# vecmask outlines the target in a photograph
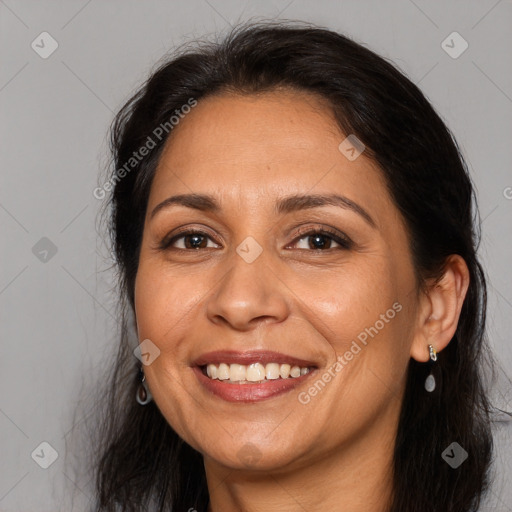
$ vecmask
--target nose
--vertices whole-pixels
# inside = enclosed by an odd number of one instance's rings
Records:
[[[266,257],[264,250],[261,255],[254,261],[250,262],[245,261],[238,253],[234,253],[228,264],[223,270],[224,274],[208,299],[207,308],[207,315],[210,321],[217,324],[228,324],[234,329],[241,331],[248,331],[254,329],[263,323],[280,323],[289,315],[290,307],[286,286],[277,276],[277,269],[272,269],[271,259]]]

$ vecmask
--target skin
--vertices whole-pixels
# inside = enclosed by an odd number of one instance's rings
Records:
[[[168,422],[185,441],[203,454],[212,512],[334,510],[349,512],[386,511],[390,499],[392,454],[409,358],[427,362],[429,343],[441,352],[454,334],[469,280],[467,268],[460,256],[450,256],[443,279],[425,293],[420,292],[413,268],[407,233],[399,211],[393,203],[378,167],[363,154],[350,162],[337,147],[346,137],[339,129],[325,101],[308,93],[280,90],[255,96],[226,94],[204,98],[173,130],[158,166],[150,192],[135,288],[136,317],[139,340],[149,339],[160,349],[160,355],[144,369],[153,398]],[[244,350],[267,349],[314,361],[317,368],[299,389],[256,403],[229,403],[205,390],[192,370],[192,362],[204,352],[227,349]],[[298,393],[306,391],[347,352],[359,334],[377,322],[397,302],[403,307],[350,361],[306,405],[298,400]],[[375,222],[375,228],[351,209],[328,205],[276,215],[274,205],[279,198],[294,194],[333,194],[341,194],[365,209]],[[201,211],[179,205],[168,206],[151,218],[153,208],[170,196],[194,192],[213,195],[222,206],[219,212]],[[354,242],[347,250],[326,236],[325,248],[315,249],[314,238],[297,233],[298,228],[335,228]],[[174,248],[159,249],[158,244],[180,226],[208,232],[201,249],[185,248],[191,237],[176,239]],[[249,264],[235,250],[250,235],[263,249],[259,257]]]

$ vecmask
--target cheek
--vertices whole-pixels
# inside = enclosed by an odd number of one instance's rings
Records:
[[[323,337],[332,354],[331,367],[338,362],[336,378],[332,379],[333,399],[322,402],[328,407],[333,407],[332,413],[337,415],[340,402],[346,404],[365,403],[369,406],[391,394],[396,395],[402,386],[409,356],[410,311],[408,305],[407,289],[410,285],[406,272],[390,259],[376,257],[368,259],[366,265],[356,265],[336,270],[328,275],[320,275],[314,280],[302,280],[296,283],[296,295],[303,298],[310,321]]]
[[[139,340],[149,338],[163,351],[173,351],[173,345],[165,342],[165,340],[181,338],[181,333],[185,332],[191,320],[189,315],[193,315],[194,308],[205,292],[204,287],[206,283],[204,277],[191,275],[185,277],[182,272],[179,276],[173,271],[172,276],[161,262],[153,261],[149,259],[145,260],[141,257],[135,285],[135,310]]]
[[[392,269],[385,265],[384,261],[376,258],[365,265],[357,264],[349,265],[335,269],[331,272],[323,272],[306,279],[298,278],[292,287],[296,290],[296,295],[303,298],[303,302],[312,313],[314,317],[320,320],[319,327],[334,347],[344,351],[347,340],[355,337],[380,319],[380,315],[384,315],[398,299],[399,289],[394,279]],[[324,328],[320,328],[323,322]]]
[[[191,276],[177,276],[175,272],[171,275],[160,262],[141,256],[135,287],[135,311],[139,341],[148,339],[157,346],[160,352],[151,364],[143,368],[154,399],[162,413],[172,427],[193,446],[198,449],[190,432],[196,427],[201,432],[201,426],[195,425],[195,403],[190,397],[181,381],[181,373],[185,358],[183,350],[197,316],[194,309],[204,292],[197,288],[202,287],[202,279]]]

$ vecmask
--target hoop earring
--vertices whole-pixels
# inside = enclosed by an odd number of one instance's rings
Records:
[[[143,372],[142,367],[140,367],[139,372],[139,377],[140,383],[137,389],[136,394],[136,401],[141,405],[146,405],[152,400],[152,396],[146,382],[145,376]]]
[[[434,362],[437,361],[437,353],[433,346],[429,344],[429,352],[430,360],[429,362],[431,367],[430,372],[425,381],[424,388],[425,386],[426,391],[430,393],[434,391],[436,387],[436,383],[435,378],[432,372],[432,367]]]

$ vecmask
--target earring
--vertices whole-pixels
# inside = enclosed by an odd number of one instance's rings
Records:
[[[146,405],[152,400],[152,396],[147,385],[144,373],[143,372],[142,367],[140,367],[139,372],[139,377],[140,383],[137,389],[136,394],[136,401],[141,405]]]
[[[427,392],[432,392],[434,391],[436,386],[436,382],[433,374],[432,375],[432,367],[431,369],[430,373],[427,377],[424,385]],[[433,346],[429,344],[428,349],[429,347],[429,349],[430,362],[431,368],[433,364],[437,359],[437,353]]]

